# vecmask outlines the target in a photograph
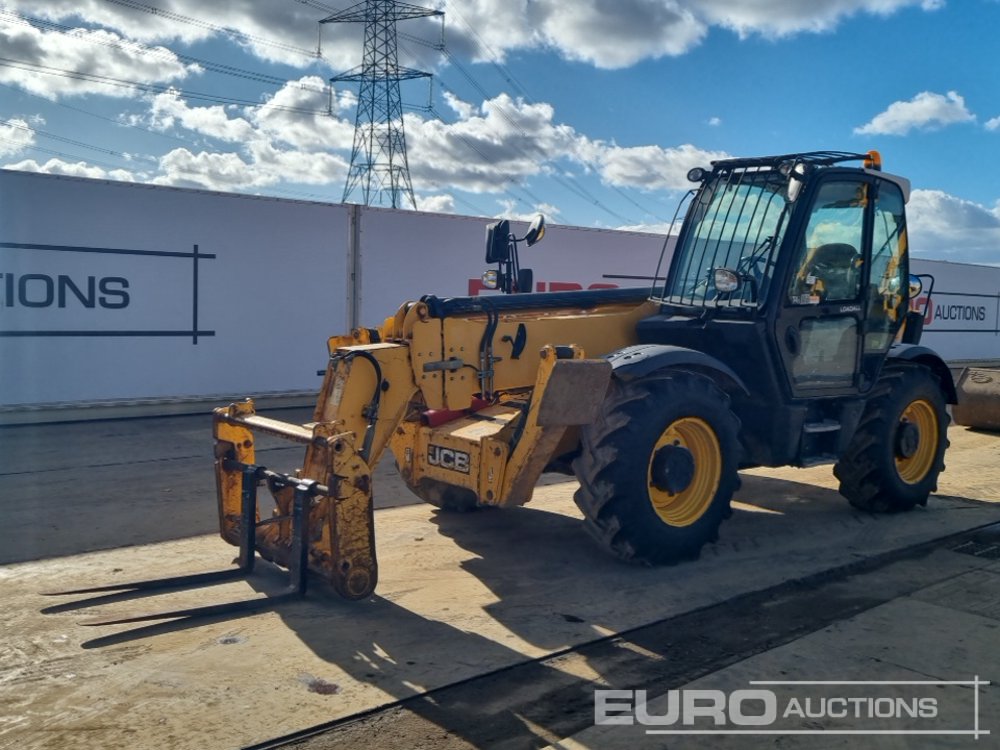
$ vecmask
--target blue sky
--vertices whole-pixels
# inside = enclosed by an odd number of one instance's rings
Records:
[[[429,0],[425,5],[445,10],[446,56],[416,40],[437,41],[441,25],[433,19],[401,23],[400,63],[436,72],[431,112],[426,82],[408,83],[403,89],[411,171],[420,209],[468,214],[524,216],[541,209],[556,223],[663,230],[685,188],[685,171],[716,157],[822,149],[881,150],[887,170],[910,177],[915,191],[909,208],[913,254],[921,257],[1000,264],[1000,190],[991,167],[1000,157],[1000,96],[995,47],[1000,11],[998,0],[598,0]],[[351,4],[314,0],[233,0],[221,4],[188,0],[8,0],[0,9],[0,167],[339,202],[350,157],[355,101],[351,85],[326,90],[328,78],[361,62],[361,26],[327,25],[322,28],[322,58],[314,56],[321,17]]]

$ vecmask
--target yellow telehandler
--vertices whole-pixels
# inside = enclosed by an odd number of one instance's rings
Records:
[[[251,399],[215,410],[214,428],[219,517],[222,538],[241,547],[239,575],[250,571],[256,553],[291,570],[288,597],[303,593],[310,570],[350,600],[369,596],[377,584],[371,472],[389,451],[411,491],[446,512],[527,503],[543,470],[572,471],[581,484],[575,496],[588,531],[612,554],[629,561],[658,565],[696,558],[704,544],[715,540],[744,467],[832,463],[844,497],[866,511],[904,511],[927,501],[945,464],[947,404],[957,400],[951,374],[938,354],[919,344],[922,313],[909,310],[924,281],[909,275],[905,213],[909,182],[882,171],[878,153],[811,152],[767,157],[728,159],[688,172],[693,185],[674,216],[683,218],[665,277],[658,268],[649,288],[531,293],[531,272],[519,266],[518,244],[540,241],[545,223],[537,219],[523,239],[513,236],[506,220],[488,227],[485,283],[502,294],[406,302],[380,326],[329,339],[329,362],[311,423],[289,424],[258,415]],[[301,468],[286,474],[257,465],[254,433],[266,433],[304,444]],[[128,619],[220,612],[212,607]],[[274,503],[259,502],[257,488],[267,485]],[[267,607],[256,599],[242,609]]]

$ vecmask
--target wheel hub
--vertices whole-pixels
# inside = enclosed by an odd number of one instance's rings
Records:
[[[690,486],[695,474],[695,462],[691,451],[681,445],[666,445],[657,450],[654,456],[651,469],[651,482],[658,489],[673,495],[683,492]]]
[[[915,455],[920,445],[920,430],[914,423],[907,421],[903,421],[899,426],[896,439],[896,455],[907,460]]]

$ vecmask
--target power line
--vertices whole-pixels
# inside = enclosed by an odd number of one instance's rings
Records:
[[[595,196],[583,187],[564,178],[557,174],[549,174],[551,179],[580,198],[620,220],[629,223],[636,223],[631,219],[624,216],[605,205]],[[489,93],[478,82],[457,60],[448,50],[443,50],[448,58],[477,91],[487,100],[491,100]],[[531,141],[532,137],[523,128],[520,124],[502,105],[495,103],[495,111],[526,141]],[[510,148],[516,151],[524,158],[530,161],[534,158],[515,143],[510,143]],[[441,88],[457,97],[459,95],[440,81]]]
[[[51,133],[20,123],[0,118],[0,125],[5,125],[9,127],[24,131],[33,133],[40,136],[72,145],[96,151],[104,154],[118,157],[131,162],[133,157],[127,154],[113,150],[93,145],[80,141]]]
[[[206,94],[166,85],[144,83],[113,77],[68,70],[4,57],[0,57],[0,66],[72,79],[122,88],[135,89],[149,93],[174,93],[189,99],[241,106],[257,109],[271,108],[275,110],[302,114],[317,115],[328,114],[328,109],[309,109],[267,102],[256,102],[240,98]]]
[[[583,186],[569,181],[555,173],[548,175],[551,179],[579,197],[621,221],[628,223],[635,223],[632,219],[628,218],[607,206]],[[492,100],[491,96],[478,81],[458,60],[447,48],[442,47],[442,51],[448,60],[485,100]],[[531,141],[532,137],[523,129],[517,119],[507,112],[506,108],[495,102],[495,111],[526,141]],[[511,143],[510,147],[518,152],[524,158],[529,160],[533,158],[515,143]],[[457,94],[441,82],[441,88],[459,98]]]
[[[270,46],[303,55],[312,58],[319,57],[315,51],[250,34],[231,28],[163,9],[133,0],[104,0],[107,2],[201,28],[222,34],[234,40]]]
[[[4,142],[16,146],[25,151],[35,151],[71,160],[76,160],[80,162],[84,162],[89,165],[96,165],[114,170],[123,170],[123,166],[109,164],[109,163],[89,158],[49,149],[32,144],[26,144],[20,143],[6,139],[0,139],[0,142]]]
[[[340,10],[316,1],[317,0],[296,0],[294,1],[321,11],[329,15],[339,13]]]
[[[556,175],[550,175],[556,182],[588,202],[620,220],[627,222],[632,222],[632,220],[606,206],[595,196],[585,188],[577,183],[571,183]],[[450,62],[485,100],[491,100],[490,96],[485,89],[457,59],[451,52],[445,48],[444,52]],[[518,131],[523,138],[530,140],[529,135],[501,104],[495,103],[495,109],[505,121]],[[645,213],[650,213],[618,190],[626,199]],[[595,168],[591,164],[584,162],[585,166],[591,169]],[[522,150],[522,155],[526,156]]]
[[[535,195],[525,186],[518,184],[518,188],[522,191],[529,197],[530,201],[526,201],[523,197],[512,192],[512,188],[506,187],[513,183],[517,183],[517,179],[508,174],[504,174],[501,184],[508,193],[509,197],[513,198],[517,201],[523,203],[531,209],[543,202],[539,197]],[[474,141],[461,133],[453,131],[451,134],[461,142],[474,153],[479,156],[483,164],[489,164],[493,161],[488,155],[484,153]],[[436,109],[432,109],[431,112],[438,120],[444,121],[444,119]]]
[[[75,36],[74,39],[80,39],[89,43],[126,51],[141,50],[144,54],[171,62],[175,60],[200,67],[212,72],[233,76],[278,87],[291,86],[303,90],[326,94],[330,91],[329,86],[315,87],[285,78],[175,52],[163,46],[154,47],[135,41],[100,39],[92,36],[84,37]],[[70,34],[77,30],[73,27],[34,17],[21,15],[0,9],[0,15],[14,22],[63,34]]]
[[[44,66],[0,57],[0,64],[24,70],[26,65],[33,72],[158,93],[172,92],[189,99],[258,108],[271,107],[277,110],[310,115],[324,114],[324,111],[210,95],[182,89]],[[333,93],[330,87],[317,88],[276,76],[173,52],[165,47],[151,47],[138,42],[119,42],[89,38],[88,42],[126,50],[139,49],[148,55],[196,65],[212,72],[239,77],[274,86],[290,86],[318,93]],[[222,33],[232,39],[271,45],[317,58],[321,55],[299,47],[270,40],[131,0],[106,0],[114,4]],[[409,34],[399,34],[405,39],[444,53],[449,62],[484,99],[490,99],[489,93],[443,44],[431,42]],[[499,61],[496,54],[469,23],[456,13],[487,53],[498,72],[530,102],[526,90]],[[632,221],[607,207],[583,186],[554,174],[552,179],[581,198],[623,221]],[[74,31],[71,27],[28,16],[22,16],[0,9],[0,15],[19,22],[62,33]],[[160,136],[181,140],[140,126],[121,122],[54,101],[58,105],[117,124],[135,127]],[[497,105],[495,111],[527,141],[531,138],[503,106]],[[325,11],[338,12],[314,0],[295,0],[301,4]],[[652,213],[615,186],[611,186],[627,201],[646,213]],[[408,109],[427,111],[442,119],[432,106],[404,105]],[[522,185],[522,189],[537,205],[541,200]],[[516,144],[511,144],[524,157],[530,159],[527,153]],[[471,147],[471,140],[459,135],[459,140]],[[481,150],[473,146],[472,150],[488,162]],[[101,149],[67,139],[67,141],[88,148]],[[520,196],[511,194],[518,201],[525,202]],[[458,95],[446,86],[441,86],[449,92]],[[515,182],[509,176],[506,183]]]
[[[499,57],[486,42],[482,38],[474,27],[457,11],[450,7],[447,12],[455,16],[462,23],[467,27],[473,36],[487,54],[494,66],[505,80],[522,95],[524,99],[530,103],[534,103],[530,98],[524,88],[507,68],[500,62]],[[446,8],[451,4],[446,1]]]
[[[476,40],[500,75],[530,104],[535,103],[526,89],[500,60],[499,56],[486,42],[474,27],[457,11],[450,7],[451,3],[446,2],[447,11],[458,19],[470,32]],[[625,200],[646,214],[665,222],[665,220],[647,207],[640,204],[616,185],[610,184],[608,185]],[[585,166],[599,172],[592,163],[584,161]],[[456,62],[453,57],[449,55],[449,61]],[[468,73],[463,72],[468,78]]]
[[[188,143],[185,139],[180,138],[133,123],[123,122],[114,118],[105,116],[94,112],[60,102],[49,99],[21,88],[2,83],[0,83],[0,86],[16,92],[22,95],[29,96],[52,105],[56,105],[75,112],[86,115],[121,126],[144,131],[151,134],[164,138],[183,143]]]

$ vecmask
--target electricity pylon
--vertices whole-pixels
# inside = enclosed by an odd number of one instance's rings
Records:
[[[385,205],[384,198],[388,195],[392,208],[401,206],[401,193],[405,193],[412,205],[416,207],[408,166],[400,89],[400,81],[431,77],[430,73],[398,66],[396,22],[428,16],[442,16],[443,12],[391,0],[365,0],[322,20],[320,24],[354,22],[365,24],[364,58],[361,65],[330,79],[331,83],[356,82],[360,84],[351,162],[342,201],[346,202],[353,191],[360,185],[365,205]]]

